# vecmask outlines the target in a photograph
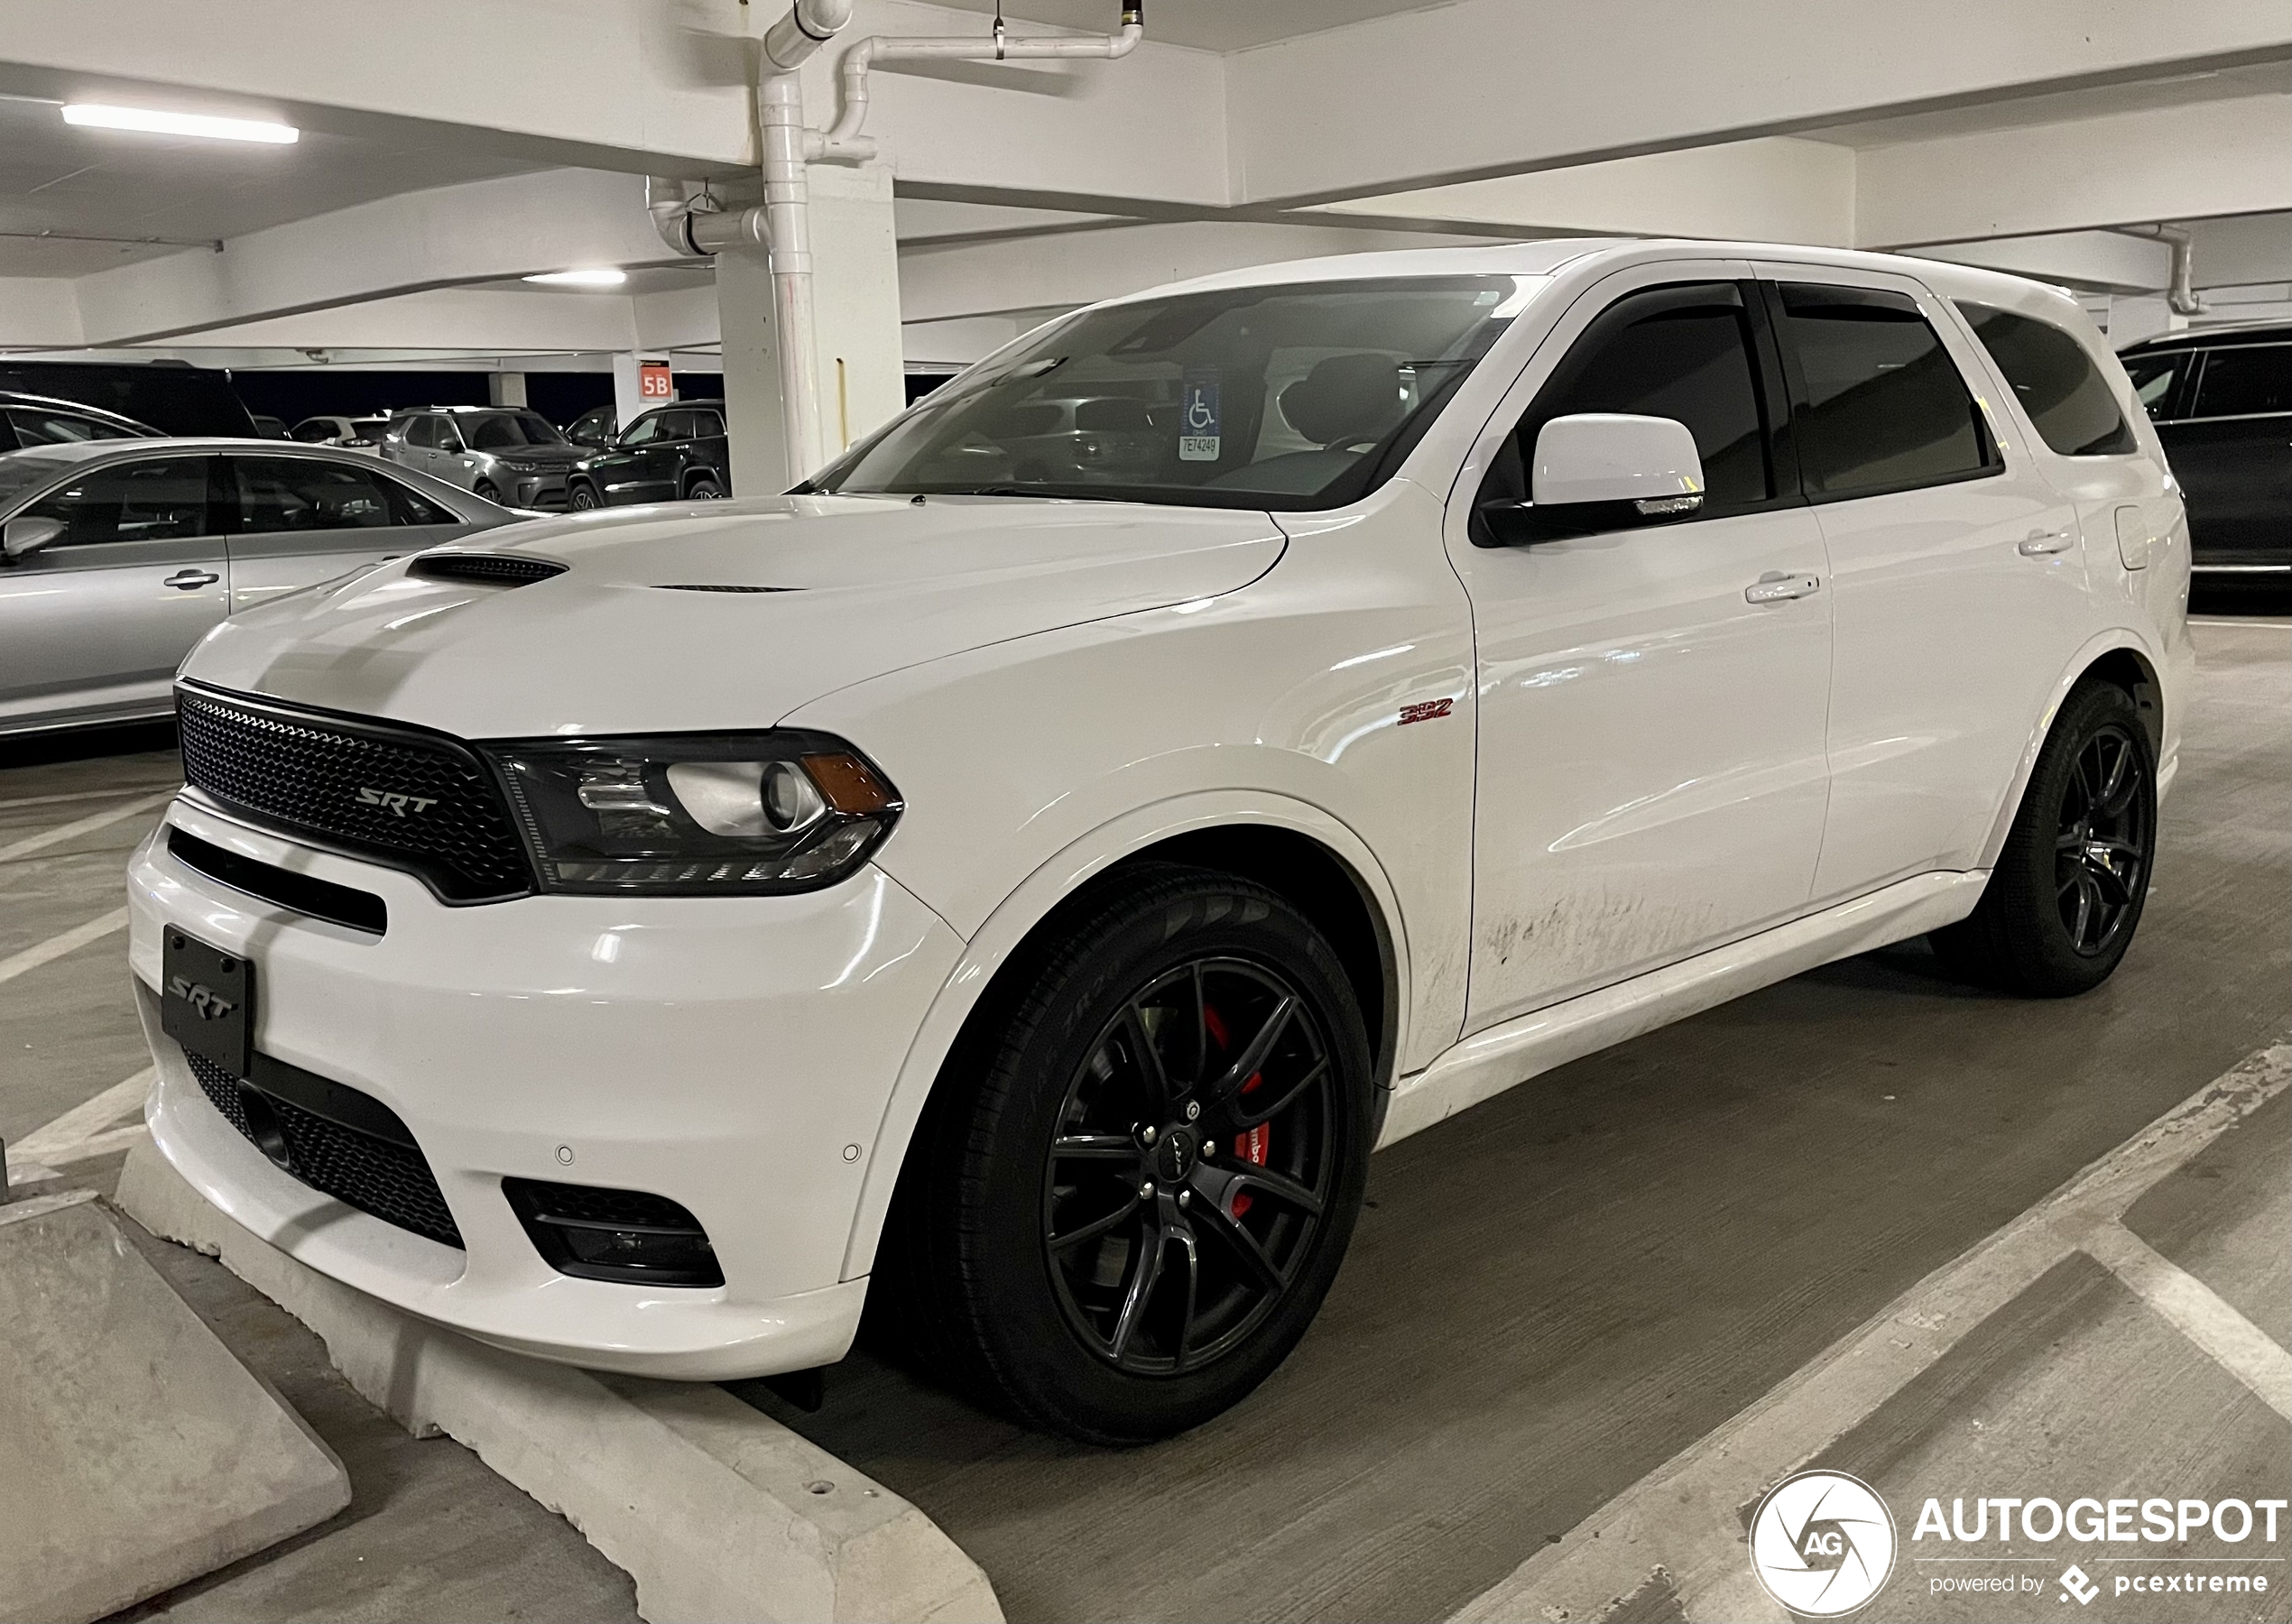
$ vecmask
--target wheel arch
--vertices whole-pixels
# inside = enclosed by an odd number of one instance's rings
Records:
[[[2159,659],[2133,632],[2119,627],[2095,635],[2066,663],[2026,742],[2012,780],[1983,845],[1979,867],[1993,868],[2010,829],[2039,755],[2065,702],[2081,685],[2093,680],[2107,682],[2126,691],[2140,713],[2161,770],[2167,737],[2166,697]]]
[[[841,1273],[846,1280],[870,1273],[900,1176],[926,1109],[948,1066],[1023,973],[1027,949],[1077,907],[1142,864],[1178,863],[1248,878],[1282,894],[1329,938],[1363,1008],[1374,1063],[1376,1121],[1381,1127],[1405,1031],[1409,992],[1406,933],[1391,883],[1363,841],[1324,810],[1281,798],[1236,792],[1192,798],[1138,810],[1072,844],[1024,879],[973,937],[920,1028],[890,1094],[871,1152]]]

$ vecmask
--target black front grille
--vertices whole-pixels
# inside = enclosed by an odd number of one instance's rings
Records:
[[[415,873],[449,903],[493,900],[526,894],[533,885],[528,856],[493,774],[466,746],[439,735],[315,714],[185,687],[177,690],[185,781],[219,801],[290,834],[301,835]]]
[[[203,1093],[232,1126],[286,1172],[311,1187],[394,1225],[458,1249],[463,1241],[424,1156],[411,1142],[399,1143],[343,1125],[268,1092],[241,1083],[217,1063],[186,1049],[186,1057]],[[379,1102],[359,1096],[373,1112],[387,1113]]]
[[[407,574],[420,577],[514,586],[528,585],[565,573],[568,566],[550,560],[522,557],[472,554],[445,553],[418,556],[409,564]]]

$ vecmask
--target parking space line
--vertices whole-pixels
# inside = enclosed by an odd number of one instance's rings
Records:
[[[73,928],[0,960],[0,983],[69,954],[128,925],[128,909],[124,905]]]
[[[2280,1415],[2292,1420],[2292,1355],[2202,1281],[2163,1257],[2120,1223],[2098,1225],[2083,1248],[2167,1321]]]
[[[0,847],[0,863],[25,856],[154,808],[173,798],[177,791],[171,789],[158,794],[143,797],[126,805],[90,816]]]
[[[152,1066],[116,1084],[25,1136],[9,1147],[10,1158],[47,1164],[82,1159],[130,1143],[140,1128],[106,1132],[130,1111],[139,1109],[158,1073]],[[103,1149],[88,1149],[99,1143]]]
[[[1650,1585],[1662,1590],[1687,1619],[1781,1617],[1753,1583],[1745,1553],[1745,1509],[1768,1488],[1822,1453],[2066,1258],[2101,1246],[2135,1200],[2292,1084],[2292,1042],[2260,1050],[2191,1095],[2014,1220],[1921,1281],[1751,1406],[1640,1479],[1455,1614],[1456,1624],[1596,1618]]]

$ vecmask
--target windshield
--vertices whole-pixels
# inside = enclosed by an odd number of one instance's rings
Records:
[[[467,445],[476,450],[512,449],[527,445],[558,445],[565,443],[557,429],[545,420],[531,412],[503,412],[469,414],[457,419]]]
[[[1139,300],[1082,313],[956,377],[799,488],[842,494],[1018,494],[1296,510],[1332,507],[1358,499],[1389,475],[1541,279],[1477,275],[1254,287]]]

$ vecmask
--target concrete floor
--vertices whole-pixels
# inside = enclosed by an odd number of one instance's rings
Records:
[[[743,1394],[920,1506],[984,1566],[1012,1619],[1443,1618],[2094,1158],[2292,1025],[2291,623],[2281,602],[2244,599],[2218,606],[2255,623],[2201,626],[2203,669],[2148,916],[2120,974],[2089,998],[2045,1005],[1983,996],[1943,981],[1918,945],[1829,967],[1557,1072],[1380,1156],[1352,1255],[1320,1321],[1286,1367],[1250,1402],[1197,1435],[1124,1454],[1079,1451],[1008,1427],[864,1351],[830,1375],[827,1407],[807,1416],[760,1391]],[[147,1611],[189,1618],[632,1617],[626,1582],[570,1530],[447,1441],[411,1442],[342,1387],[308,1335],[206,1260],[162,1247],[162,1267],[228,1343],[273,1379],[346,1459],[358,1499],[335,1523]],[[145,1065],[115,934],[0,985],[0,1135],[14,1140]],[[116,907],[119,861],[151,819],[141,815],[13,861],[10,844],[116,801],[25,803],[26,798],[167,785],[167,757],[135,753],[0,766],[0,959]],[[2288,1336],[2283,1112],[2158,1190],[2129,1223],[2281,1340]],[[2237,1408],[2197,1361],[2159,1389],[2176,1343],[2127,1354],[2135,1331],[2080,1344],[2130,1366],[2091,1367],[2097,1407],[2210,1417]],[[2292,1437],[2269,1412],[2149,1432],[2158,1450],[2241,1452],[2260,1481],[2292,1479]],[[1906,1495],[1974,1389],[1890,1417],[1868,1469]],[[2122,1310],[2106,1278],[2060,1280],[2005,1342],[2019,1353]],[[2056,1412],[2029,1387],[2030,1452]],[[116,1157],[69,1167],[70,1182],[104,1182]],[[2025,1386],[2072,1367],[2020,1361]],[[1997,1393],[2010,1360],[1982,1364]]]

